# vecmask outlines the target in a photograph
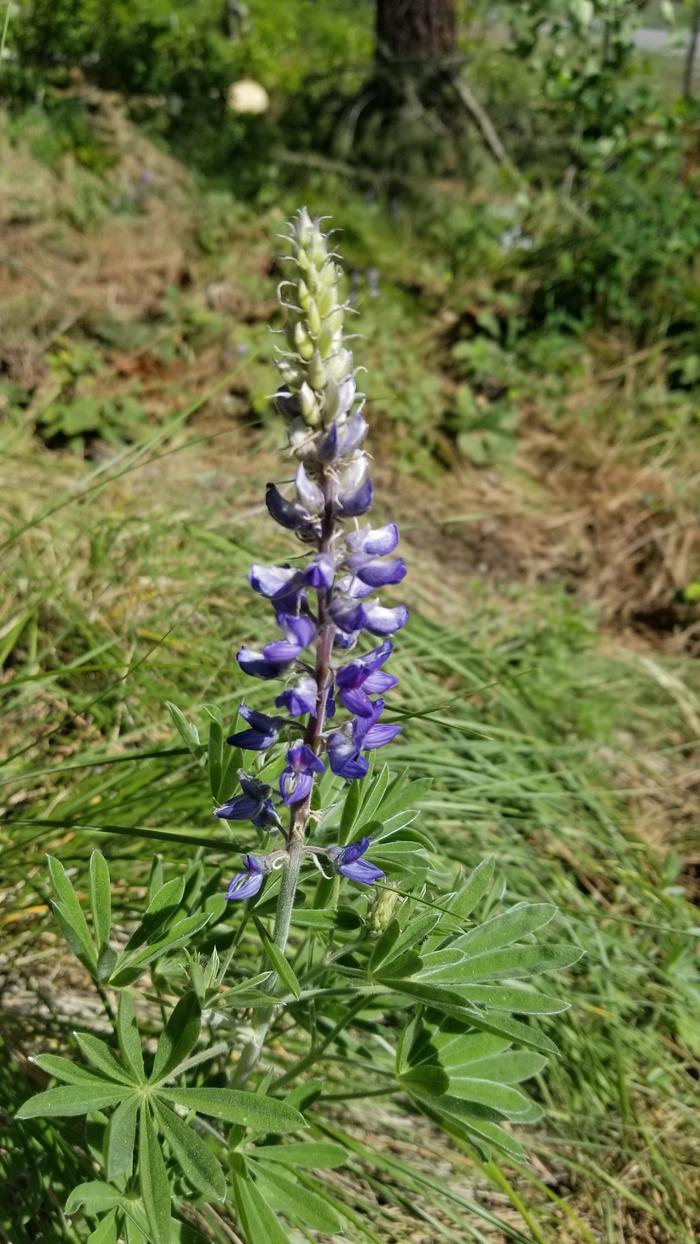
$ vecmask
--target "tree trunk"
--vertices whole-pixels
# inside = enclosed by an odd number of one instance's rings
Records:
[[[377,0],[376,15],[376,42],[378,59],[391,63],[403,62],[418,65],[434,64],[455,55],[456,47],[456,29],[455,0]]]

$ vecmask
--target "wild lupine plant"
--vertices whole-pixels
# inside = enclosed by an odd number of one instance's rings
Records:
[[[369,520],[373,500],[362,398],[344,324],[340,269],[319,224],[302,209],[291,223],[280,300],[287,320],[275,404],[285,422],[293,479],[267,485],[266,508],[294,544],[285,564],[254,564],[249,575],[250,587],[270,604],[277,637],[237,652],[239,670],[269,691],[266,701],[240,704],[238,728],[226,737],[221,712],[208,706],[209,741],[201,743],[198,726],[170,705],[174,722],[197,761],[207,760],[216,817],[225,822],[231,838],[202,837],[198,845],[225,856],[236,837],[244,848],[241,867],[225,889],[221,869],[172,859],[170,878],[159,859],[151,869],[144,915],[126,934],[112,932],[110,875],[103,855],[95,850],[90,861],[91,928],[69,877],[57,859],[49,859],[54,912],[72,949],[94,980],[110,1023],[109,1035],[74,1034],[83,1064],[49,1052],[34,1059],[41,1070],[62,1083],[28,1100],[19,1117],[86,1115],[87,1176],[66,1201],[74,1232],[96,1244],[242,1239],[248,1244],[279,1244],[289,1228],[370,1239],[351,1204],[323,1173],[346,1162],[344,1146],[328,1140],[326,1099],[353,1098],[378,1095],[397,1095],[407,1113],[443,1129],[466,1151],[516,1162],[525,1156],[510,1124],[534,1122],[540,1113],[520,1084],[541,1071],[554,1046],[531,1018],[563,1010],[559,1000],[523,982],[529,976],[574,963],[577,950],[532,940],[555,914],[551,904],[524,903],[502,910],[489,859],[444,892],[445,866],[414,819],[424,788],[406,772],[392,773],[375,756],[401,731],[385,700],[399,681],[388,669],[396,633],[409,621],[405,605],[376,595],[401,583],[406,573],[395,522]]]

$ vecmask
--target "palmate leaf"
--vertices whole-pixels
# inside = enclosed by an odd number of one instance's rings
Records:
[[[133,1074],[122,1065],[108,1045],[100,1039],[89,1033],[74,1033],[74,1038],[80,1050],[88,1061],[107,1079],[133,1088],[136,1084],[136,1080]]]
[[[77,1185],[68,1196],[65,1206],[65,1212],[72,1215],[82,1208],[90,1214],[97,1214],[118,1207],[123,1199],[123,1195],[120,1191],[104,1181],[94,1180]]]

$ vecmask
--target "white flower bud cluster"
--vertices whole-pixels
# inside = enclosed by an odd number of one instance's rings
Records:
[[[284,260],[287,276],[280,286],[280,301],[287,312],[286,335],[288,348],[282,351],[278,365],[284,384],[278,396],[278,408],[298,426],[292,429],[292,444],[308,439],[309,429],[326,429],[334,419],[342,419],[348,414],[355,398],[352,353],[344,346],[343,335],[344,306],[339,297],[341,271],[328,247],[328,236],[322,232],[319,221],[312,220],[306,208],[302,208],[290,222],[285,236],[292,248]]]

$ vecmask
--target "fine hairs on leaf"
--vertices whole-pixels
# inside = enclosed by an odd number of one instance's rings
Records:
[[[394,519],[370,517],[374,498],[363,395],[345,327],[344,276],[319,221],[302,208],[288,225],[283,307],[285,326],[274,402],[289,449],[265,495],[267,511],[289,549],[271,564],[254,561],[247,578],[256,602],[255,643],[242,642],[231,679],[247,678],[251,687],[231,720],[229,697],[184,711],[168,701],[169,720],[186,746],[188,771],[202,781],[202,816],[210,808],[227,834],[186,855],[176,833],[148,870],[141,854],[131,859],[128,917],[120,926],[110,865],[98,849],[89,858],[86,887],[53,856],[48,859],[53,908],[70,948],[91,977],[112,1029],[74,1033],[72,1048],[37,1055],[36,1068],[53,1082],[22,1105],[18,1119],[86,1117],[64,1141],[84,1144],[96,1177],[79,1183],[67,1196],[65,1214],[85,1217],[90,1244],[172,1244],[185,1238],[232,1239],[249,1244],[281,1244],[316,1233],[382,1242],[371,1216],[377,1206],[330,1175],[364,1146],[337,1128],[338,1112],[346,1098],[362,1101],[368,1135],[373,1129],[373,1099],[396,1095],[418,1131],[421,1115],[476,1162],[526,1162],[523,1130],[541,1116],[524,1085],[544,1071],[557,1047],[533,1018],[556,1015],[567,1005],[533,978],[575,967],[580,950],[549,940],[557,909],[548,902],[505,903],[494,857],[482,859],[468,876],[456,876],[433,848],[429,815],[419,814],[431,782],[411,772],[409,738],[396,772],[376,757],[425,714],[401,709],[392,659],[410,615],[396,593],[407,574]],[[222,883],[227,841],[240,857],[239,871]],[[374,1163],[391,1172],[381,1134],[375,1136]]]

